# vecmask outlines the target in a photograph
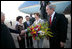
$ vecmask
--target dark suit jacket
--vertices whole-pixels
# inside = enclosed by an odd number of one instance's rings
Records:
[[[52,25],[50,25],[51,30],[54,34],[54,38],[51,40],[56,41],[60,41],[65,42],[67,37],[67,28],[68,24],[67,26],[68,22],[68,21],[66,17],[62,14],[55,13],[52,23]]]
[[[30,26],[28,25],[27,22],[22,23],[24,24],[25,29],[28,29],[26,28]],[[25,33],[27,34],[27,38],[28,37],[28,33],[30,32]],[[31,23],[30,24],[31,26]]]
[[[42,8],[43,6],[44,8],[51,2],[48,1],[44,1],[44,7],[42,2],[41,0],[40,4]]]
[[[19,31],[11,29],[12,28],[9,28],[10,32],[18,34],[21,33]]]
[[[44,1],[44,6],[41,0],[40,5],[42,6],[40,8],[43,19],[47,19],[46,7],[49,3],[50,5],[50,2],[48,1]]]
[[[41,0],[40,5],[41,5],[40,10],[45,10],[47,5],[49,5],[47,4],[51,2],[47,1],[44,1],[44,6]]]
[[[15,48],[14,40],[13,39],[10,33],[10,31],[8,27],[4,24],[1,24],[1,28],[0,37],[0,45],[1,47],[0,48]]]
[[[25,29],[28,29],[26,28],[30,26],[28,25],[27,22],[22,23],[24,24]],[[30,24],[31,26],[31,23]]]
[[[31,17],[30,20],[29,20],[31,25],[34,23],[35,19],[36,18]]]

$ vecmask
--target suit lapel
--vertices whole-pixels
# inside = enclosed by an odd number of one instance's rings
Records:
[[[27,26],[29,26],[31,25],[26,22]]]
[[[53,18],[52,25],[56,24],[56,15],[57,17],[56,12]]]
[[[27,22],[26,21],[26,26],[28,26]]]

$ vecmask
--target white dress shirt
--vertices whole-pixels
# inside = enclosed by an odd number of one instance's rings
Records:
[[[53,12],[53,14],[51,16],[51,21],[52,23],[55,13],[55,12]]]
[[[27,20],[27,24],[30,25],[30,22],[28,21]]]

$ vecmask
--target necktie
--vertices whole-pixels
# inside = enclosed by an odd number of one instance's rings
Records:
[[[50,25],[51,23],[51,15],[50,17]]]

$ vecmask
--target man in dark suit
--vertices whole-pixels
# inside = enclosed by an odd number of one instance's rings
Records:
[[[64,43],[66,42],[67,34],[67,27],[68,21],[66,17],[62,14],[56,13],[55,10],[55,5],[47,5],[46,7],[46,11],[49,16],[50,16],[49,21],[50,29],[52,30],[50,30],[54,35],[54,37],[52,38],[50,38],[50,48],[64,48]]]
[[[0,42],[1,46],[0,48],[15,48],[15,44],[13,39],[8,28],[5,24],[1,24],[1,33],[0,31],[1,35],[0,40],[1,44]]]
[[[28,35],[28,31],[26,34],[27,46],[28,48],[32,47],[30,48],[33,48],[33,45],[32,36],[29,37]],[[30,20],[29,16],[24,17],[26,18],[26,22],[24,22],[24,26],[26,30],[28,26],[29,27],[31,25],[31,21],[28,20]],[[31,47],[29,47],[29,46],[30,46]]]
[[[31,13],[30,16],[30,21],[29,19],[31,26],[34,22],[35,20],[34,16],[33,18]]]
[[[0,39],[0,45],[1,47],[0,48],[16,48],[15,45],[14,41],[10,33],[10,32],[19,33],[18,31],[8,28],[4,23],[5,17],[3,13],[1,11],[1,26]]]
[[[44,18],[42,19],[47,19],[46,7],[46,6],[50,4],[50,2],[48,1],[41,1],[40,3],[41,7],[40,8],[42,17]]]

